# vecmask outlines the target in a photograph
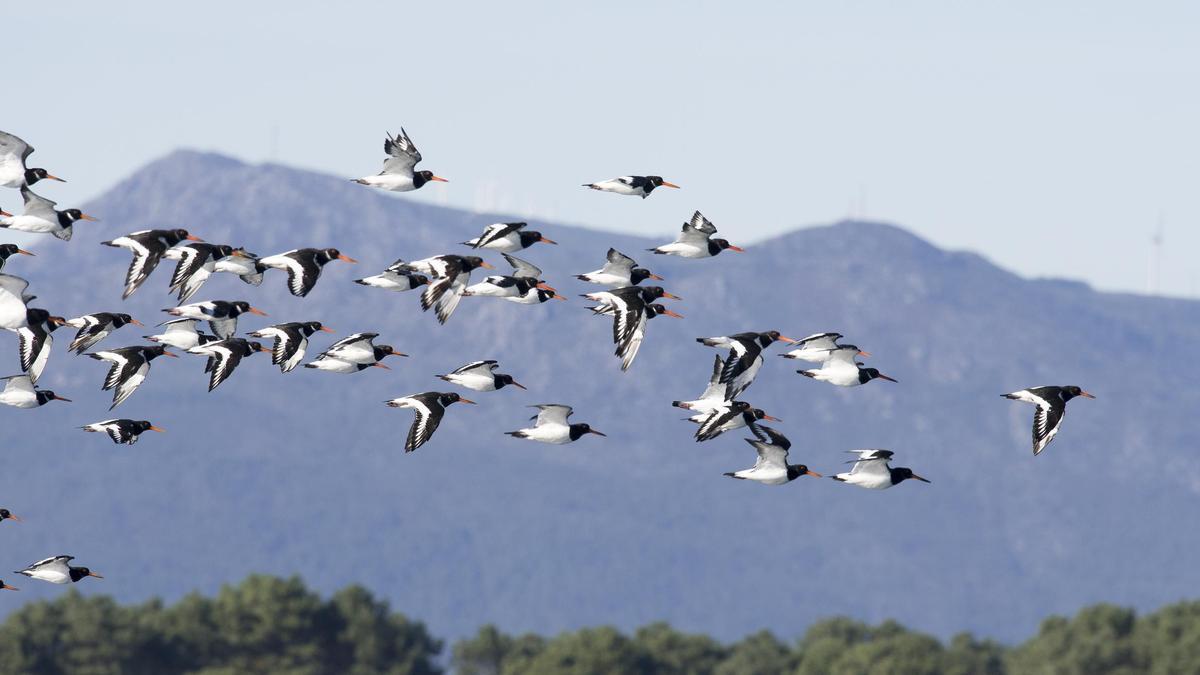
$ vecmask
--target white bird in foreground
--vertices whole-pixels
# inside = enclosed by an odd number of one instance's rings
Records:
[[[848,387],[859,386],[875,379],[880,379],[892,382],[898,382],[893,378],[883,374],[874,368],[866,368],[854,360],[857,355],[866,355],[854,345],[844,345],[831,351],[829,357],[819,369],[796,370],[800,374],[811,379],[839,386]]]
[[[809,470],[807,466],[802,464],[793,465],[786,463],[791,443],[783,434],[768,426],[751,425],[751,431],[755,433],[757,439],[743,439],[757,450],[758,458],[753,468],[732,472],[728,472],[723,475],[738,479],[755,481],[767,485],[782,485],[792,481],[801,476],[807,475],[820,478],[821,474]]]
[[[104,578],[85,567],[77,567],[68,565],[75,556],[63,555],[57,555],[31,564],[24,569],[14,572],[31,578],[58,584],[65,584],[73,582],[77,582],[86,577]]]
[[[0,379],[6,384],[0,392],[0,404],[26,409],[42,406],[52,400],[71,402],[71,400],[56,395],[52,390],[36,390],[28,375],[12,375]]]
[[[744,249],[733,245],[727,240],[722,238],[711,238],[717,231],[716,227],[697,210],[689,222],[684,223],[680,233],[673,242],[648,250],[656,254],[673,255],[691,259],[714,257],[726,249],[737,252],[744,252]]]
[[[0,227],[20,231],[35,233],[49,233],[62,240],[69,241],[72,236],[74,223],[80,220],[97,221],[99,220],[74,208],[61,211],[55,210],[56,202],[42,197],[23,187],[21,191],[24,202],[24,212],[19,215],[6,214],[0,216]]]
[[[266,338],[274,340],[272,351],[272,364],[280,366],[281,372],[287,373],[297,367],[304,357],[307,349],[308,338],[318,331],[331,332],[335,331],[318,321],[294,322],[279,324],[248,333],[253,337]]]
[[[33,147],[15,135],[0,130],[0,187],[21,188],[32,185],[43,179],[65,182],[65,180],[49,173],[45,168],[31,168],[27,166],[27,160],[34,151]]]
[[[545,237],[538,231],[522,231],[528,224],[524,222],[514,222],[512,223],[495,223],[487,226],[481,235],[461,243],[473,248],[493,250],[504,253],[512,253],[529,247],[536,243],[558,244],[556,242]]]
[[[494,391],[510,385],[523,389],[527,388],[515,381],[511,375],[495,373],[499,366],[497,360],[481,360],[464,365],[445,375],[436,375],[440,379],[476,391]]]
[[[832,352],[842,347],[837,341],[843,337],[840,333],[827,332],[812,335],[796,340],[797,347],[785,353],[778,355],[784,358],[801,360],[818,363],[824,363],[832,357]],[[859,352],[863,356],[870,356],[865,352]]]
[[[408,270],[403,259],[398,259],[382,272],[378,274],[355,280],[357,284],[399,292],[408,291],[430,283],[427,276]]]
[[[1031,403],[1037,406],[1033,422],[1033,452],[1036,457],[1057,435],[1065,414],[1066,403],[1074,397],[1094,398],[1096,397],[1077,386],[1038,386],[1003,395],[1006,398]]]
[[[835,480],[864,488],[881,490],[889,488],[908,479],[914,479],[928,483],[932,482],[915,474],[911,469],[903,467],[891,468],[889,462],[894,453],[888,450],[878,449],[849,450],[845,452],[858,455],[858,459],[849,461],[854,465],[850,472],[837,474],[830,477]]]
[[[611,247],[607,254],[607,262],[602,268],[585,274],[575,275],[578,280],[607,286],[614,289],[637,285],[646,279],[663,280],[663,278],[642,267],[638,267],[635,260]]]
[[[672,402],[673,406],[680,408],[694,411],[701,414],[711,412],[726,403],[726,385],[720,381],[724,363],[723,359],[718,355],[714,357],[713,370],[706,388],[697,399],[689,401],[676,400]]]
[[[403,192],[412,191],[420,188],[429,182],[449,182],[427,170],[414,171],[415,165],[422,160],[422,156],[402,127],[400,133],[394,137],[386,134],[384,150],[389,157],[384,161],[383,168],[379,174],[351,180],[356,183],[389,191]]]
[[[535,426],[505,433],[516,438],[526,439],[551,444],[565,444],[577,440],[586,434],[592,434],[606,436],[606,434],[593,429],[586,423],[569,424],[567,419],[574,413],[570,406],[559,404],[541,404],[530,406],[539,409],[539,413],[530,419],[536,420]]]

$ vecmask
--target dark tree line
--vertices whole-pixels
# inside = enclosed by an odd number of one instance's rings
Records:
[[[1200,673],[1200,602],[1182,602],[1139,617],[1131,610],[1104,604],[1086,608],[1072,618],[1052,617],[1043,622],[1037,635],[1013,648],[963,633],[945,643],[891,621],[875,626],[845,618],[833,618],[812,625],[802,637],[789,643],[764,630],[727,645],[704,635],[680,632],[664,623],[650,624],[628,635],[609,627],[588,628],[551,637],[507,634],[490,624],[444,653],[444,643],[431,635],[423,624],[396,613],[361,587],[352,586],[324,600],[298,580],[253,575],[237,586],[223,588],[213,599],[193,594],[168,607],[158,601],[124,607],[105,596],[84,596],[72,590],[54,601],[32,603],[11,614],[0,628],[0,673],[35,673],[39,675],[159,675],[181,673],[196,675],[431,675],[447,672],[463,675],[858,675],[972,675],[1029,674],[1064,675]]]

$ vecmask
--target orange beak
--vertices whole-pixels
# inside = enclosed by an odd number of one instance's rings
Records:
[[[88,575],[87,576],[104,579],[102,578],[105,578],[103,576],[93,572],[89,571]]]
[[[335,330],[327,326],[323,326],[319,329],[322,331],[331,333],[336,332]]]
[[[155,426],[151,425],[148,429],[154,431],[162,433],[165,433],[166,431],[165,429]]]
[[[63,179],[54,175],[48,173],[45,177],[46,179],[53,180],[61,182],[68,182]]]
[[[473,401],[465,398],[460,397],[458,402],[462,403],[475,404],[477,403]]]
[[[797,343],[798,341],[792,338],[786,336],[780,335],[778,339],[779,340],[788,343]]]
[[[407,357],[410,355],[403,353],[394,351],[390,353],[385,355],[386,356]]]
[[[539,282],[535,287],[539,289],[554,292],[557,290],[544,282]]]
[[[386,365],[381,362],[377,362],[373,364],[372,363],[372,367],[376,367],[384,369],[391,370],[389,366]]]
[[[764,415],[763,419],[764,419],[777,422],[782,422],[782,420],[778,418],[768,415]]]
[[[179,358],[178,355],[172,352],[164,351],[162,355],[174,358]]]
[[[806,470],[804,475],[807,475],[819,478],[823,477],[822,474],[810,470]]]
[[[681,187],[677,185],[666,181],[662,181],[662,186],[672,188],[678,189]]]
[[[186,238],[187,240],[201,242],[204,240],[194,235],[189,234]]]
[[[1085,391],[1081,391],[1081,396],[1092,399],[1093,399],[1097,398],[1095,396]]]
[[[658,275],[651,273],[647,276],[651,279],[661,281],[665,279],[664,278]]]
[[[480,267],[488,269],[495,269],[495,267],[485,261],[480,263]]]
[[[664,292],[662,297],[677,300],[682,300],[682,298],[678,296],[668,292]]]
[[[135,319],[131,318],[130,322],[135,325],[136,325],[140,327],[144,327],[143,323]]]
[[[251,313],[256,314],[262,316],[268,316],[266,313],[256,308],[252,307],[250,307],[248,311]]]
[[[99,222],[99,219],[94,217],[87,214],[81,214],[80,219],[84,220],[91,221]]]
[[[7,518],[16,522],[22,522],[22,519],[14,514],[10,514]]]
[[[9,585],[8,584],[0,583],[0,589],[7,590],[16,591],[21,590],[17,588]]]
[[[48,319],[56,325],[59,326],[67,325],[66,318],[53,316]]]
[[[430,178],[431,181],[442,182],[449,182],[448,180],[438,176],[435,175]]]
[[[32,252],[27,250],[21,249],[17,249],[17,253],[29,256],[34,256],[36,255]],[[9,214],[3,214],[6,215],[11,215]]]
[[[745,252],[745,249],[731,244],[731,245],[728,246],[728,250],[741,253],[741,252]]]
[[[873,356],[868,352],[861,350],[857,352],[857,356],[869,357]]]
[[[566,302],[567,298],[563,296],[556,293],[550,297],[553,299],[556,299],[561,300]]]
[[[668,316],[681,319],[685,317],[684,316],[675,312],[671,310],[666,310],[661,314]]]
[[[542,235],[539,239],[540,242],[544,243],[557,245],[557,242],[549,239],[543,236]]]
[[[340,254],[338,257],[339,260],[346,262],[353,263],[357,263],[358,261],[343,254]]]
[[[7,217],[12,217],[13,215],[14,214],[8,212],[1,209],[0,210],[0,216]]]
[[[57,400],[65,402],[73,402],[69,399],[56,395],[55,394],[54,399]]]
[[[273,349],[260,344],[256,349],[257,349],[257,351],[269,353],[273,353]]]

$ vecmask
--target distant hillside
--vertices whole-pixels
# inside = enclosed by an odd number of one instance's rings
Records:
[[[1102,600],[1150,609],[1196,592],[1195,539],[1178,523],[1197,506],[1200,468],[1190,455],[1198,432],[1198,369],[1185,348],[1200,339],[1200,303],[1093,292],[1083,284],[1021,279],[972,254],[942,251],[894,226],[859,221],[809,228],[707,261],[664,260],[642,250],[661,242],[554,224],[535,224],[559,243],[526,252],[573,301],[532,307],[468,298],[445,327],[419,310],[416,293],[390,294],[350,283],[393,262],[450,251],[497,217],[415,204],[329,176],[179,151],[149,165],[86,207],[104,222],[79,224],[73,241],[39,240],[37,257],[14,261],[7,270],[30,279],[40,305],[66,315],[123,308],[150,324],[162,319],[169,269],[160,269],[128,302],[119,300],[128,254],[97,242],[146,227],[185,226],[210,241],[239,244],[264,255],[303,245],[335,245],[362,263],[333,264],[308,299],[291,298],[278,271],[257,289],[221,274],[195,298],[249,299],[272,315],[242,322],[242,331],[276,321],[320,319],[340,333],[371,330],[414,358],[389,360],[394,369],[341,376],[305,371],[282,375],[258,354],[212,395],[199,358],[156,361],[147,384],[116,412],[151,419],[169,432],[122,448],[75,428],[108,417],[103,364],[67,355],[62,333],[43,385],[76,400],[31,411],[0,410],[4,456],[0,500],[28,521],[0,526],[6,570],[54,553],[70,553],[107,577],[81,589],[133,600],[211,588],[254,572],[300,575],[324,592],[358,581],[452,639],[493,621],[509,630],[547,632],[608,622],[627,629],[656,620],[730,640],[763,627],[790,636],[820,617],[844,613],[873,623],[890,617],[942,636],[964,629],[1009,640],[1030,635],[1040,617]],[[883,447],[933,481],[875,494],[820,479],[772,489],[725,479],[721,472],[751,465],[754,454],[737,433],[698,446],[670,400],[700,393],[714,355],[693,337],[774,328],[793,335],[836,329],[873,354],[872,364],[900,380],[844,391],[799,377],[794,363],[771,356],[746,398],[784,420],[795,458],[824,473],[839,470],[846,448]],[[592,290],[569,275],[597,268],[611,244],[663,275],[687,320],[656,319],[632,372],[621,374],[605,321],[588,316],[575,294]],[[449,386],[432,377],[477,358],[497,358],[531,390],[479,394],[481,405],[456,407],[431,444],[406,457],[401,447],[411,414],[383,406],[386,397]],[[1004,400],[998,394],[1034,384],[1082,384],[1099,399],[1072,403],[1063,432],[1041,457],[1029,452],[1030,407]],[[526,421],[529,403],[572,403],[578,418],[609,434],[565,447],[543,447],[501,435]],[[57,595],[61,588],[27,584],[9,603]],[[150,332],[125,328],[105,344],[121,347]],[[16,373],[15,339],[0,337],[12,371]],[[716,223],[735,242],[738,223]]]

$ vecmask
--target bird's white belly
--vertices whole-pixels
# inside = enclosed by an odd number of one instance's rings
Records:
[[[21,215],[16,215],[9,218],[5,219],[5,223],[9,229],[38,233],[45,233],[58,231],[61,227],[57,221],[51,221],[37,216]]]
[[[412,177],[394,174],[382,174],[365,177],[359,180],[367,185],[389,191],[405,192],[415,190],[416,188]]]
[[[568,425],[548,424],[524,430],[527,438],[532,440],[552,444],[564,444],[570,442],[570,431]]]
[[[477,391],[490,391],[495,390],[495,381],[493,377],[489,375],[463,374],[452,374],[447,376],[448,381],[468,388]]]
[[[19,392],[9,391],[0,393],[0,403],[20,408],[32,408],[37,406],[36,395],[25,392]]]

